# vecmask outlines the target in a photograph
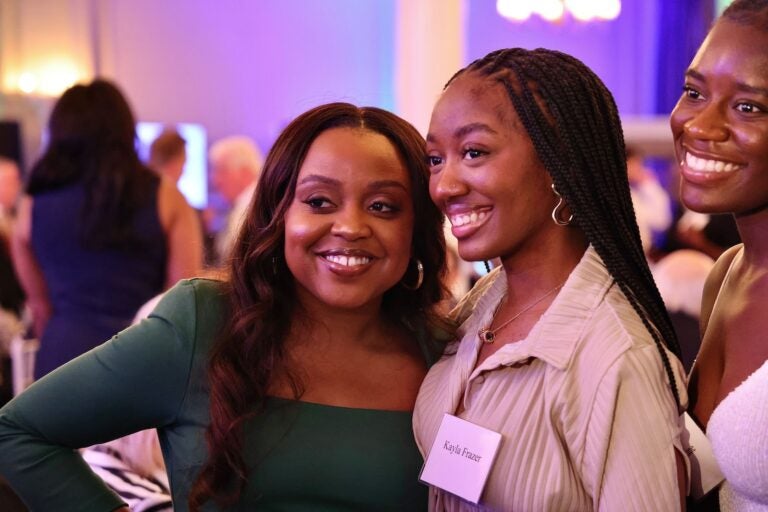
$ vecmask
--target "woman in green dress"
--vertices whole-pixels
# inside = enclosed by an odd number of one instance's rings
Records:
[[[250,211],[236,242],[226,280],[184,280],[168,293],[149,318],[34,384],[0,411],[0,472],[33,510],[111,511],[128,509],[83,463],[75,449],[150,427],[158,428],[176,510],[425,510],[427,489],[417,481],[422,461],[412,438],[411,415],[418,388],[426,372],[433,342],[427,335],[440,325],[445,255],[441,215],[430,201],[423,139],[411,125],[386,111],[338,103],[318,107],[298,117],[282,133],[268,155]]]

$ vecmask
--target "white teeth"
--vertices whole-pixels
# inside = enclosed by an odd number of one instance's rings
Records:
[[[355,256],[333,255],[326,255],[325,259],[331,262],[341,265],[351,267],[363,265],[369,263],[372,259],[369,257]]]
[[[718,160],[705,159],[697,157],[689,153],[685,153],[685,165],[690,169],[701,172],[713,172],[717,173],[726,172],[730,172],[738,169],[741,166],[731,163]]]
[[[484,220],[488,214],[485,211],[475,212],[474,211],[468,214],[461,214],[450,216],[449,219],[452,225],[458,227]]]

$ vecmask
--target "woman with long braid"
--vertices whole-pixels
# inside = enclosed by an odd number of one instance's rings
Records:
[[[702,346],[692,370],[689,386],[692,414],[706,430],[719,466],[726,480],[715,497],[723,511],[768,511],[768,355],[766,303],[768,284],[768,0],[737,0],[730,5],[713,27],[687,70],[683,93],[670,118],[681,175],[681,198],[687,207],[695,211],[713,214],[733,213],[743,243],[725,252],[717,261],[705,285],[701,314]]]
[[[674,332],[645,260],[630,197],[622,131],[613,98],[599,79],[579,60],[556,51],[508,49],[495,51],[458,72],[447,84],[433,111],[427,142],[431,197],[450,219],[461,257],[468,260],[501,259],[501,266],[482,279],[452,313],[459,327],[458,340],[428,374],[417,399],[414,422],[418,446],[427,459],[423,478],[430,483],[430,510],[579,511],[584,510],[669,511],[681,508],[685,466],[680,441],[680,414],[686,404],[685,383]],[[493,445],[465,446],[491,432],[502,434],[495,461],[486,477],[476,475],[483,490],[477,502],[467,490],[431,472],[433,458],[449,465],[457,459],[440,459],[455,446],[445,433],[457,429],[466,440],[457,454],[479,461],[494,455]]]

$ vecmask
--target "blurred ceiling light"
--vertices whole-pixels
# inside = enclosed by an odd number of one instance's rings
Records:
[[[563,18],[565,9],[564,4],[559,0],[540,0],[538,7],[538,14],[547,21],[557,21]]]
[[[71,62],[63,60],[58,60],[49,62],[39,70],[40,80],[40,92],[45,95],[54,96],[58,96],[71,86],[77,82],[79,73],[76,68]]]
[[[528,19],[534,12],[534,7],[533,2],[509,0],[497,0],[497,11],[501,16],[514,21],[523,21]]]
[[[50,61],[37,67],[37,69],[24,71],[19,74],[15,81],[15,89],[24,94],[37,94],[47,96],[58,96],[79,80],[80,74],[76,66],[69,61],[64,59],[59,59]]]
[[[26,94],[31,94],[36,92],[38,83],[36,77],[33,73],[25,72],[20,74],[17,81],[17,86],[20,91]]]
[[[621,11],[621,0],[497,0],[496,4],[498,14],[510,20],[520,22],[525,21],[535,14],[548,21],[554,22],[562,20],[566,14],[570,14],[576,20],[585,22],[596,20],[612,20],[618,17]]]

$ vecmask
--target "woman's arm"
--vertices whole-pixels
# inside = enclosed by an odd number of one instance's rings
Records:
[[[192,284],[185,282],[170,291],[149,319],[116,335],[113,339],[65,365],[34,384],[0,410],[0,472],[32,510],[81,511],[104,512],[124,505],[88,467],[77,452],[79,448],[100,443],[148,428],[172,426],[185,397],[195,348],[195,292]]]
[[[33,199],[29,196],[23,196],[20,201],[11,239],[11,251],[14,267],[20,282],[27,296],[27,304],[33,314],[33,327],[34,333],[38,338],[42,336],[51,314],[51,309],[45,280],[31,246],[31,234]]]
[[[202,230],[199,219],[194,209],[190,207],[186,200],[173,183],[162,177],[158,195],[158,208],[160,221],[166,236],[167,251],[168,255],[166,269],[166,288],[171,287],[181,279],[199,276],[202,270],[203,248]]]
[[[684,454],[680,440],[681,426],[678,412],[655,346],[629,350],[616,361],[601,381],[592,407],[587,436],[583,469],[586,479],[593,484],[595,510],[607,511],[622,510],[626,511],[679,510],[684,506],[684,496],[680,484],[677,452]],[[676,371],[680,384],[684,383],[681,371]],[[671,362],[676,369],[679,363],[673,358]]]

